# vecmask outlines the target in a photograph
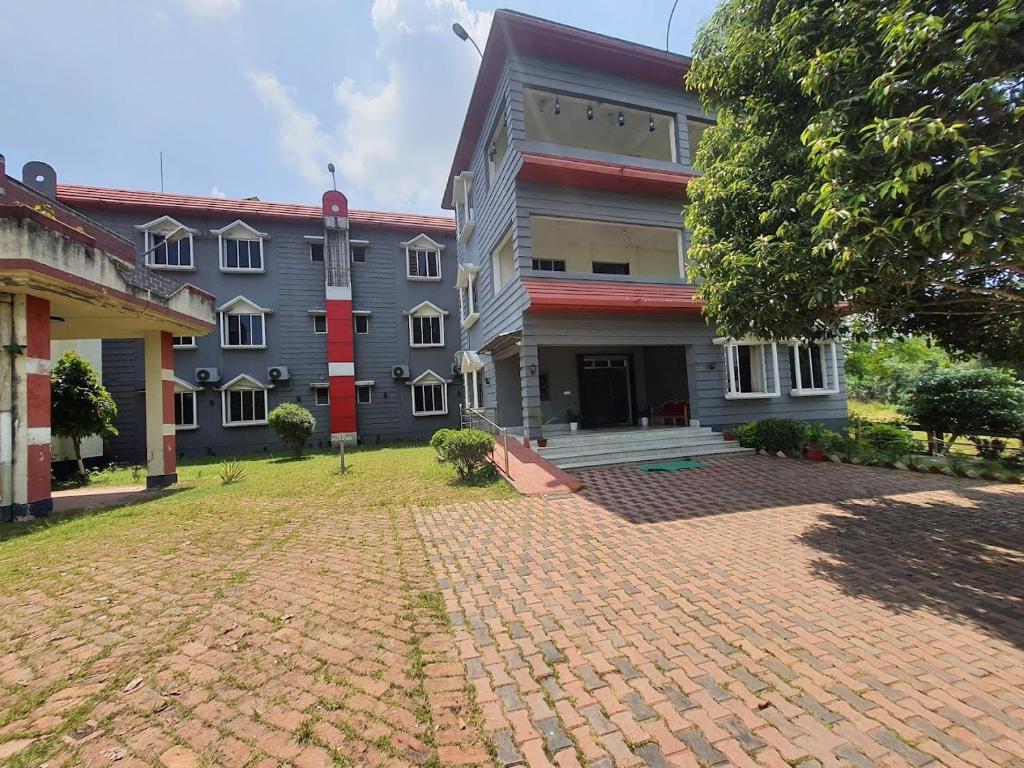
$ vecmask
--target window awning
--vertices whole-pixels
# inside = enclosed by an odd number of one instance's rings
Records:
[[[580,281],[546,278],[536,279],[523,279],[522,284],[529,297],[528,312],[571,313],[662,314],[681,314],[699,316],[705,303],[696,297],[696,286],[588,280]]]
[[[460,351],[456,353],[456,364],[460,371],[464,373],[482,369],[485,364],[479,353],[474,351]]]

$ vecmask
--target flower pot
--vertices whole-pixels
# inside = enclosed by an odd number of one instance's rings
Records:
[[[543,448],[547,446],[548,441],[546,437],[538,437],[536,440],[537,445],[539,448]]]
[[[649,418],[645,416],[640,418],[640,424],[643,429],[644,429],[648,428],[649,424]]]
[[[819,462],[824,460],[825,454],[823,446],[816,444],[810,444],[804,447],[804,459],[811,461]]]
[[[573,434],[577,433],[578,429],[578,422],[573,421],[569,423],[570,433],[574,433]]]
[[[725,432],[723,435],[724,440],[730,442],[735,441],[735,438],[736,439],[734,434],[729,432]]]

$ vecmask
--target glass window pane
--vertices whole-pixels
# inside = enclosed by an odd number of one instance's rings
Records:
[[[238,242],[230,239],[225,241],[225,266],[229,268],[237,268],[238,264]]]
[[[266,391],[260,391],[258,392],[253,392],[254,408],[255,420],[266,420]]]
[[[250,266],[254,269],[262,269],[262,250],[260,241],[250,241]]]
[[[414,411],[421,412],[424,410],[423,401],[423,393],[424,387],[418,385],[413,387],[414,397]]]
[[[228,392],[229,410],[229,422],[238,422],[242,420],[242,407],[241,392],[235,391]]]
[[[251,321],[253,344],[256,345],[264,345],[264,317],[261,315],[250,315]]]

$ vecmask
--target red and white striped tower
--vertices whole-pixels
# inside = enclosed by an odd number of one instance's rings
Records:
[[[25,294],[3,295],[0,320],[6,347],[2,353],[4,357],[0,379],[3,395],[0,399],[0,520],[16,516],[47,514],[52,509],[51,490],[50,304],[47,299]]]
[[[325,228],[324,248],[326,280],[326,309],[330,412],[331,443],[345,442],[354,444],[357,439],[351,273],[348,206],[347,198],[336,190],[329,190],[323,196],[323,212]]]

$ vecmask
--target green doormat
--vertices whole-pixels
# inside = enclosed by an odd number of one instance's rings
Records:
[[[646,465],[638,467],[641,471],[650,472],[671,472],[688,469],[703,468],[704,464],[699,461],[691,459],[678,460]]]

